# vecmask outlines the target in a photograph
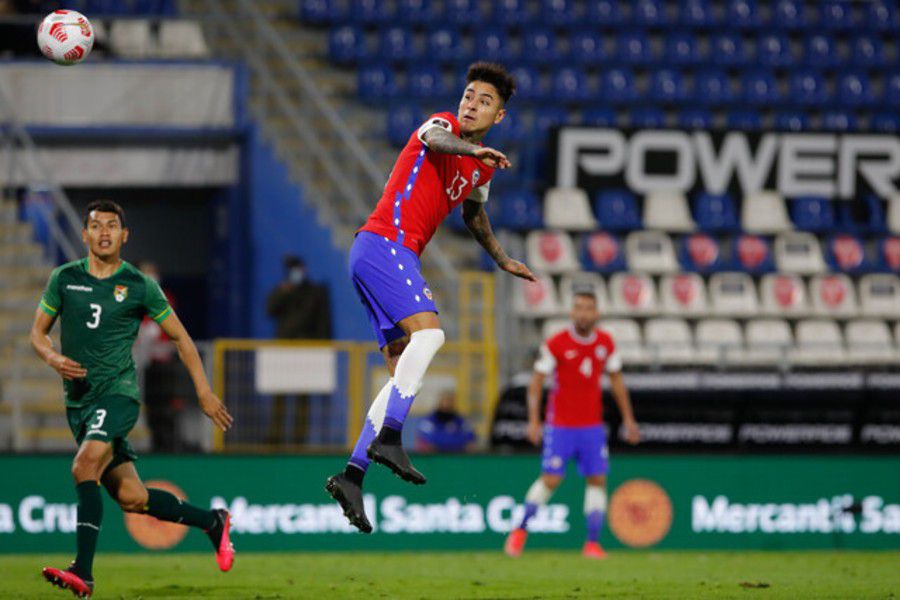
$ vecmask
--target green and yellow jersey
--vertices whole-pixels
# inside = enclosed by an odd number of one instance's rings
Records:
[[[60,321],[62,354],[81,364],[88,372],[84,379],[64,382],[66,406],[72,408],[87,406],[106,396],[121,395],[138,400],[139,391],[131,350],[145,314],[160,323],[173,312],[158,284],[125,260],[113,275],[102,280],[88,273],[88,262],[86,258],[62,265],[52,272],[40,303],[40,309]]]

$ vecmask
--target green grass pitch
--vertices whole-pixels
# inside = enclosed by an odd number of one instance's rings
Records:
[[[217,572],[212,554],[98,554],[95,572],[97,587],[94,597],[131,600],[167,598],[276,599],[311,598],[395,599],[544,598],[687,599],[726,598],[770,600],[900,598],[900,551],[868,552],[654,552],[618,551],[602,562],[585,560],[576,552],[535,551],[511,560],[499,553],[300,553],[238,554],[233,572],[224,574]],[[0,560],[0,598],[72,598],[71,592],[54,589],[40,577],[42,565],[65,566],[69,556],[1,555]]]

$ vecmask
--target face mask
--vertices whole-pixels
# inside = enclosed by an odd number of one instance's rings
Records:
[[[305,270],[301,268],[292,268],[288,274],[288,281],[293,284],[298,285],[304,281],[305,277]]]

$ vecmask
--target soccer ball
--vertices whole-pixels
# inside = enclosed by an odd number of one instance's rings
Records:
[[[44,56],[60,65],[74,65],[84,60],[90,54],[94,41],[94,34],[93,29],[88,19],[78,12],[70,10],[57,10],[44,18],[37,30],[37,43]]]

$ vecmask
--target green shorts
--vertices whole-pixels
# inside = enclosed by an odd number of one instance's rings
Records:
[[[126,396],[112,395],[83,407],[75,408],[67,408],[67,421],[79,447],[84,440],[95,440],[111,443],[113,448],[113,459],[106,471],[108,471],[124,463],[136,460],[137,456],[126,438],[136,423],[140,412],[140,403],[134,399]]]

